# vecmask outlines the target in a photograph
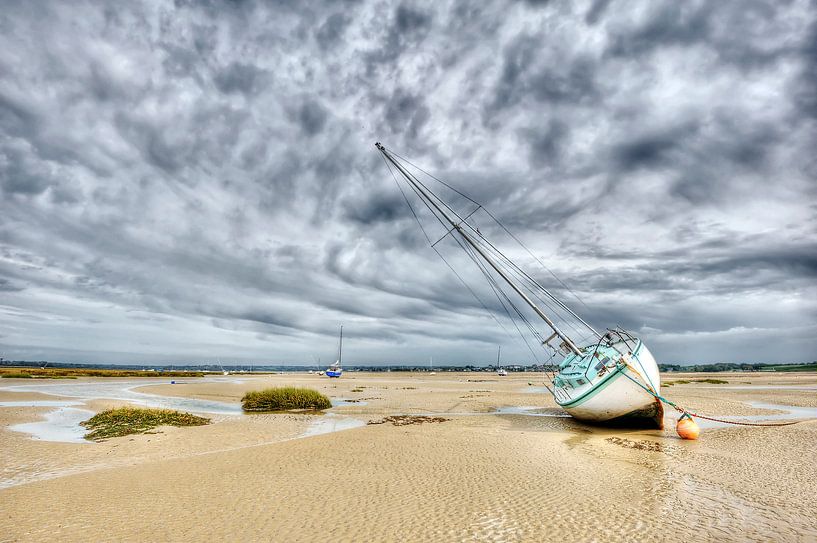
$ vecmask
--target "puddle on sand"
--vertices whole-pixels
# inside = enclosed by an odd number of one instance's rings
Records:
[[[306,430],[300,437],[309,437],[361,427],[367,425],[364,420],[347,417],[342,417],[331,414],[326,414],[313,421]]]
[[[808,391],[817,390],[817,385],[735,385],[731,386],[712,386],[707,388],[727,389],[738,390],[779,390],[802,391]]]
[[[85,405],[87,401],[102,399],[126,401],[135,405],[210,414],[241,415],[242,411],[240,405],[190,398],[163,396],[137,392],[136,388],[158,384],[165,384],[165,380],[158,381],[153,380],[70,383],[36,383],[3,387],[0,390],[15,392],[31,392],[70,398],[75,400],[35,401],[18,401],[0,402],[0,407],[57,407],[58,409],[46,413],[43,420],[10,426],[9,429],[30,434],[33,439],[37,440],[73,443],[88,443],[83,437],[86,431],[79,423],[90,418],[95,412],[73,407]],[[221,382],[234,382],[229,380],[215,378],[196,382],[216,381]]]
[[[35,422],[13,425],[8,428],[14,431],[28,433],[34,440],[90,444],[83,437],[87,430],[78,423],[90,418],[95,414],[91,411],[69,407],[61,407],[44,415],[45,420]]]
[[[501,407],[489,414],[509,414],[530,416],[543,417],[570,418],[570,415],[560,409],[547,408],[532,406],[511,406],[509,407]]]
[[[0,407],[54,407],[59,408],[44,414],[44,420],[10,426],[11,430],[28,433],[33,439],[74,443],[90,443],[82,438],[87,430],[78,424],[94,415],[92,411],[74,408],[74,406],[83,406],[88,401],[103,399],[126,401],[137,405],[208,414],[244,415],[240,405],[199,399],[157,395],[139,392],[134,389],[159,384],[156,380],[131,382],[127,381],[76,383],[41,383],[4,387],[0,390],[19,392],[35,392],[76,399],[72,400],[18,401],[0,402]],[[331,414],[326,414],[310,424],[301,438],[354,428],[365,425],[363,420]],[[332,400],[333,407],[350,406],[364,406],[368,402],[337,398]],[[213,378],[206,381],[231,382],[236,380]]]
[[[522,388],[522,392],[529,393],[539,393],[546,394],[550,395],[550,391],[544,386],[529,386],[523,389]]]
[[[367,406],[368,402],[360,400],[349,399],[345,398],[333,398],[330,399],[333,408],[337,407],[346,406]]]
[[[79,401],[0,401],[0,407],[62,407],[84,405],[84,403]]]
[[[714,418],[737,422],[756,422],[761,424],[765,422],[805,420],[817,419],[817,408],[811,408],[773,404],[769,403],[752,401],[754,402],[744,402],[750,406],[759,409],[781,411],[783,413],[771,414],[749,415],[740,416],[734,415],[718,415]],[[733,425],[721,422],[711,421],[701,418],[696,418],[695,421],[701,428],[708,429],[729,427],[733,427]],[[678,418],[674,413],[669,418],[675,423]]]

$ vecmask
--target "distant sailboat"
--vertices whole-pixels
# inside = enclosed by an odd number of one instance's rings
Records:
[[[421,200],[425,207],[447,231],[432,247],[450,234],[468,257],[477,265],[511,319],[516,319],[513,312],[540,345],[552,351],[551,359],[558,355],[564,357],[556,370],[551,372],[553,388],[547,387],[557,404],[577,419],[593,422],[609,422],[626,419],[640,425],[661,428],[663,424],[663,408],[657,396],[660,392],[660,377],[656,361],[642,341],[622,328],[609,329],[603,334],[598,332],[533,277],[521,268],[484,236],[471,217],[480,210],[487,214],[496,226],[518,242],[517,238],[480,204],[456,189],[425,172],[427,176],[476,206],[469,214],[461,215],[411,172],[421,170],[378,143],[377,147],[391,172],[394,167],[407,187]],[[553,332],[545,338],[523,312],[525,305]],[[562,326],[571,330],[572,337],[563,331]],[[550,316],[541,309],[540,304],[550,311]]]
[[[498,346],[497,363],[497,369],[498,367],[497,375],[499,376],[507,376],[507,371],[503,368],[500,365],[501,346]]]
[[[338,357],[335,363],[331,364],[326,370],[325,374],[331,378],[340,378],[343,372],[342,365],[342,341],[343,337],[342,334],[343,326],[341,325],[340,329],[340,333],[338,351]]]
[[[436,373],[437,372],[433,371],[433,356],[430,357],[429,365],[429,369],[430,375],[436,375]]]

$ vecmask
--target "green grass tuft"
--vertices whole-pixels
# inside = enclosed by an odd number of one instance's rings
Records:
[[[0,377],[5,378],[32,378],[32,375],[27,373],[3,373]]]
[[[331,408],[331,402],[328,397],[312,389],[292,387],[280,387],[248,392],[242,399],[242,407],[244,411],[259,412],[281,411],[297,409],[320,410]]]
[[[85,439],[98,441],[103,439],[147,432],[161,425],[179,426],[197,426],[209,424],[210,419],[193,415],[189,413],[163,409],[157,409],[122,407],[124,408],[111,409],[101,412],[80,424],[92,431],[84,435]]]
[[[695,382],[705,383],[712,384],[728,384],[728,381],[724,380],[711,378],[706,378],[708,379],[696,379]]]

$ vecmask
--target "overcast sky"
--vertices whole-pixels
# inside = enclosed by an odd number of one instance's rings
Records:
[[[492,362],[501,343],[505,361],[528,361],[524,344],[501,328],[430,249],[373,144],[381,142],[481,201],[579,295],[565,300],[599,329],[620,324],[640,334],[661,363],[812,361],[817,355],[817,11],[809,1],[575,1],[446,3],[314,2],[46,2],[4,1],[0,23],[0,352],[11,359],[129,363],[240,361],[304,364],[334,359],[337,327],[344,323],[347,363]],[[531,273],[552,285],[549,275],[508,245]],[[479,296],[492,296],[473,273],[464,271]],[[442,244],[458,267],[467,263]]]

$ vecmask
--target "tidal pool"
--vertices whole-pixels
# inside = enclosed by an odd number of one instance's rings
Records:
[[[57,409],[44,414],[44,420],[10,426],[11,430],[28,433],[33,439],[74,443],[88,443],[83,437],[87,430],[78,423],[90,418],[95,412],[75,407],[84,405],[89,401],[103,399],[124,401],[141,406],[177,410],[203,414],[244,416],[240,404],[179,397],[158,395],[139,392],[137,388],[159,384],[166,384],[165,380],[150,379],[134,381],[36,383],[0,387],[0,390],[15,392],[33,392],[74,399],[0,402],[0,407],[56,407]],[[344,430],[365,425],[363,420],[331,414],[327,414],[313,421],[301,437],[306,437]],[[365,406],[366,402],[359,401],[355,402],[342,398],[331,399],[333,407],[347,406]],[[202,379],[195,382],[241,382],[241,379],[216,377]],[[185,382],[175,380],[176,385],[183,386]]]

